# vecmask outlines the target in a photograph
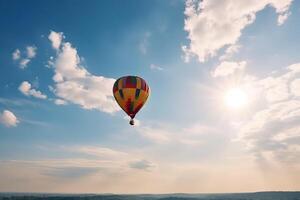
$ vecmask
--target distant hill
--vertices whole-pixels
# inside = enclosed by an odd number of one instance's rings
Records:
[[[126,195],[104,194],[47,194],[25,193],[0,193],[0,200],[300,200],[300,192],[257,192],[255,193],[237,193],[215,194],[160,194],[154,195],[150,194],[138,195]]]

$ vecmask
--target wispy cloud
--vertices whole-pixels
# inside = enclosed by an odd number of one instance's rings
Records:
[[[29,101],[31,100],[21,99],[15,99],[1,98],[0,96],[0,103],[7,106],[35,106],[39,105],[35,102]]]
[[[74,147],[67,149],[76,152],[83,153],[89,155],[95,156],[99,158],[113,160],[123,160],[129,157],[130,156],[126,153],[121,151],[114,150],[110,148],[107,148],[95,146],[77,146],[79,147]]]
[[[162,71],[163,69],[163,67],[153,64],[151,64],[150,67],[151,70],[155,70]]]
[[[231,45],[225,50],[225,51],[224,55],[220,56],[219,60],[226,60],[231,59],[233,55],[239,51],[241,47],[241,45],[235,44]]]
[[[241,138],[248,144],[248,148],[254,153],[259,160],[266,160],[273,161],[278,159],[278,158],[287,160],[290,159],[294,164],[299,163],[295,157],[300,155],[300,147],[299,143],[300,137],[299,133],[300,127],[300,106],[299,93],[294,91],[298,89],[300,73],[300,64],[296,62],[296,64],[288,66],[284,71],[276,75],[271,75],[265,78],[250,83],[259,91],[258,96],[261,101],[265,101],[265,104],[260,105],[260,109],[253,110],[253,117],[245,122],[243,124],[240,128]]]
[[[130,167],[135,169],[146,170],[146,171],[151,170],[154,166],[155,168],[154,164],[146,160],[139,160],[131,162],[129,164]]]
[[[233,74],[237,71],[241,71],[245,69],[247,63],[246,62],[246,61],[237,62],[223,61],[218,65],[212,73],[212,76],[215,77],[223,77],[228,76]]]
[[[28,168],[34,168],[38,170],[39,175],[45,175],[49,177],[55,177],[61,179],[72,179],[85,177],[90,175],[123,172],[130,173],[130,170],[144,170],[149,171],[155,167],[153,163],[133,153],[128,153],[105,147],[95,146],[56,146],[55,150],[61,152],[72,152],[75,157],[71,159],[67,158],[55,159],[22,160],[0,160],[0,165],[8,165],[17,167]],[[43,146],[38,148],[46,149],[49,153],[53,148],[49,148]],[[92,157],[86,157],[88,156],[94,156]]]
[[[55,167],[49,168],[43,172],[44,175],[52,177],[65,178],[72,179],[84,177],[95,174],[102,168],[100,167],[77,167],[73,166],[75,167]]]
[[[139,46],[138,46],[141,53],[143,54],[147,54],[149,43],[149,38],[151,37],[151,33],[149,32],[148,32],[144,33],[144,34],[140,42],[139,41]]]
[[[166,145],[184,145],[197,146],[201,146],[208,142],[209,138],[215,138],[217,134],[217,129],[203,125],[199,124],[195,124],[191,126],[187,127],[179,128],[175,129],[167,126],[161,125],[144,125],[137,128],[137,133],[144,138],[149,141],[153,142],[157,144]]]

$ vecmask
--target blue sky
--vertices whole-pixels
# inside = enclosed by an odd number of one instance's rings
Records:
[[[243,2],[237,0],[192,2],[180,0],[160,1],[65,1],[0,1],[0,24],[2,28],[0,35],[0,115],[0,191],[35,192],[86,192],[143,193],[188,192],[233,192],[267,190],[300,190],[299,136],[300,96],[299,31],[299,2],[290,0],[254,0]],[[115,79],[128,74],[144,77],[151,89],[151,95],[146,105],[137,115],[137,126],[128,126],[128,120],[113,100],[111,88]]]

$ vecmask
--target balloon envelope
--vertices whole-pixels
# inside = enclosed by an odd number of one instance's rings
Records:
[[[116,100],[119,105],[127,114],[129,116],[133,119],[139,110],[142,108],[146,101],[149,95],[149,87],[144,79],[141,78],[136,76],[125,76],[116,80],[113,87],[113,94]]]

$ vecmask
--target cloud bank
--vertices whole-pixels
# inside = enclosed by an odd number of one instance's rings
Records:
[[[260,161],[279,161],[283,163],[288,162],[294,165],[299,164],[300,148],[300,95],[299,91],[300,85],[300,63],[296,63],[285,68],[285,70],[276,75],[269,76],[251,83],[254,88],[259,91],[258,96],[263,106],[255,111],[252,118],[243,123],[240,134],[243,139],[248,145],[249,150],[251,150]]]

